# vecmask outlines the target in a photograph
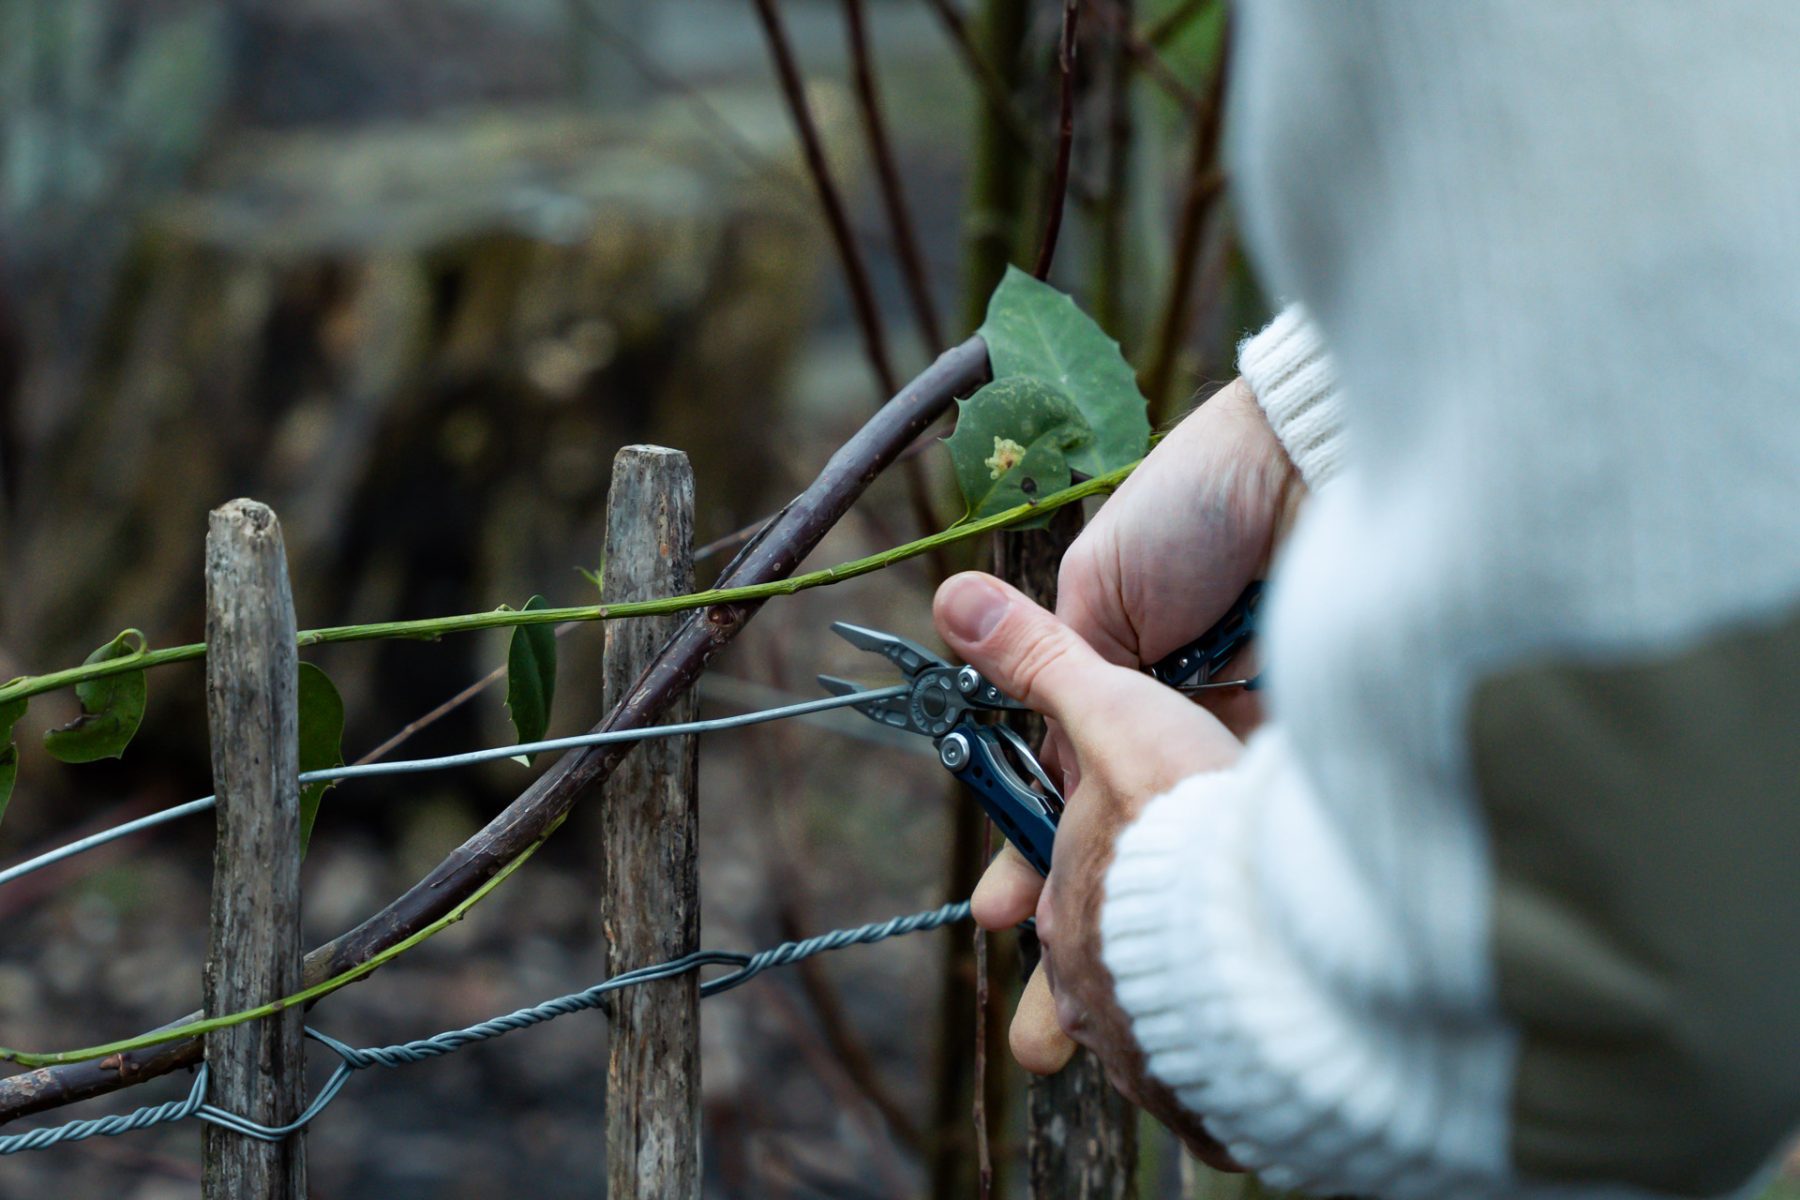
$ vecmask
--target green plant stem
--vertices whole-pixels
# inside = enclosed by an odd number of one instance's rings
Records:
[[[299,632],[299,647],[341,642],[395,639],[435,640],[447,634],[571,621],[599,621],[658,615],[717,605],[755,601],[846,581],[958,542],[1019,523],[1117,487],[1138,464],[1134,462],[1116,470],[986,518],[953,525],[947,529],[866,557],[767,583],[715,589],[639,602],[517,611],[508,609],[470,614],[332,627]],[[146,651],[138,655],[79,666],[41,675],[20,677],[0,687],[0,703],[41,694],[90,680],[205,657],[204,642]]]
[[[46,1053],[33,1053],[0,1047],[0,1059],[33,1068],[80,1062],[138,1050],[266,1017],[297,1005],[307,1004],[365,976],[462,919],[470,909],[502,883],[543,844],[542,839],[527,848],[468,897],[442,917],[356,967],[288,996],[256,1007],[158,1030],[129,1039],[74,1050]]]

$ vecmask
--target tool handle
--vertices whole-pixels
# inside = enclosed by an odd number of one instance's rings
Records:
[[[1262,581],[1251,581],[1224,616],[1197,639],[1146,668],[1146,672],[1161,682],[1176,687],[1194,682],[1205,683],[1233,657],[1256,633],[1257,613],[1263,589]]]
[[[941,762],[974,792],[980,804],[1009,841],[1041,875],[1049,874],[1056,828],[1055,817],[1048,812],[1044,798],[1030,788],[1004,760],[997,740],[989,729],[964,722],[938,742]]]

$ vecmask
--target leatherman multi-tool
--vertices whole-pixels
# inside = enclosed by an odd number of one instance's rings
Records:
[[[857,648],[883,656],[901,671],[910,686],[904,694],[854,705],[862,714],[886,726],[933,738],[941,764],[972,790],[992,821],[1040,874],[1048,874],[1057,823],[1065,800],[1025,741],[1004,724],[978,721],[978,716],[1025,709],[971,666],[955,666],[905,637],[838,621],[831,628]],[[1195,641],[1145,669],[1156,679],[1185,692],[1257,686],[1257,679],[1216,680],[1219,670],[1253,637],[1262,584],[1253,582],[1222,619]],[[819,683],[836,696],[861,691],[860,686],[835,676],[819,675]]]

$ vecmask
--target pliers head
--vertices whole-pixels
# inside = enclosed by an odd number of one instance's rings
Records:
[[[916,643],[900,636],[844,622],[834,622],[832,630],[858,648],[881,655],[899,668],[911,686],[906,695],[854,706],[866,716],[886,725],[936,739],[948,733],[969,713],[1023,708],[970,666],[956,667]],[[835,676],[819,675],[820,684],[834,694],[845,695],[858,690],[858,685]]]

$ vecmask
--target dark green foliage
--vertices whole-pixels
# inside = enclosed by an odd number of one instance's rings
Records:
[[[298,671],[298,770],[302,773],[343,765],[342,738],[345,722],[345,710],[340,694],[323,670],[310,663],[301,662]],[[323,794],[335,784],[330,780],[303,785],[300,795],[300,842],[302,856],[306,853]]]
[[[1069,455],[1069,466],[1087,475],[1098,475],[1142,457],[1147,451],[1150,431],[1144,398],[1138,390],[1135,373],[1114,341],[1065,294],[1013,267],[990,298],[987,317],[979,332],[987,344],[994,377],[1023,376],[1045,381],[1061,391],[1078,409],[1092,433],[1092,439]]]
[[[507,706],[519,740],[525,742],[542,740],[547,730],[556,681],[556,639],[553,627],[541,624],[515,627],[509,646]],[[533,595],[520,611],[545,608],[548,604],[542,595]],[[531,756],[520,756],[522,762],[530,763]]]
[[[27,712],[28,702],[21,698],[0,704],[0,819],[3,819],[16,780],[18,761],[18,751],[12,737],[13,726]]]
[[[971,517],[982,517],[1040,499],[1069,485],[1071,455],[1092,440],[1090,427],[1070,399],[1049,383],[1028,376],[997,379],[960,404],[956,429],[946,443]]]
[[[52,756],[66,763],[82,763],[121,756],[139,727],[146,707],[146,679],[142,669],[88,680],[76,685],[76,694],[83,712],[74,722],[45,734],[45,747]],[[146,648],[145,638],[139,630],[127,629],[88,656],[85,663],[92,664],[141,656]]]

